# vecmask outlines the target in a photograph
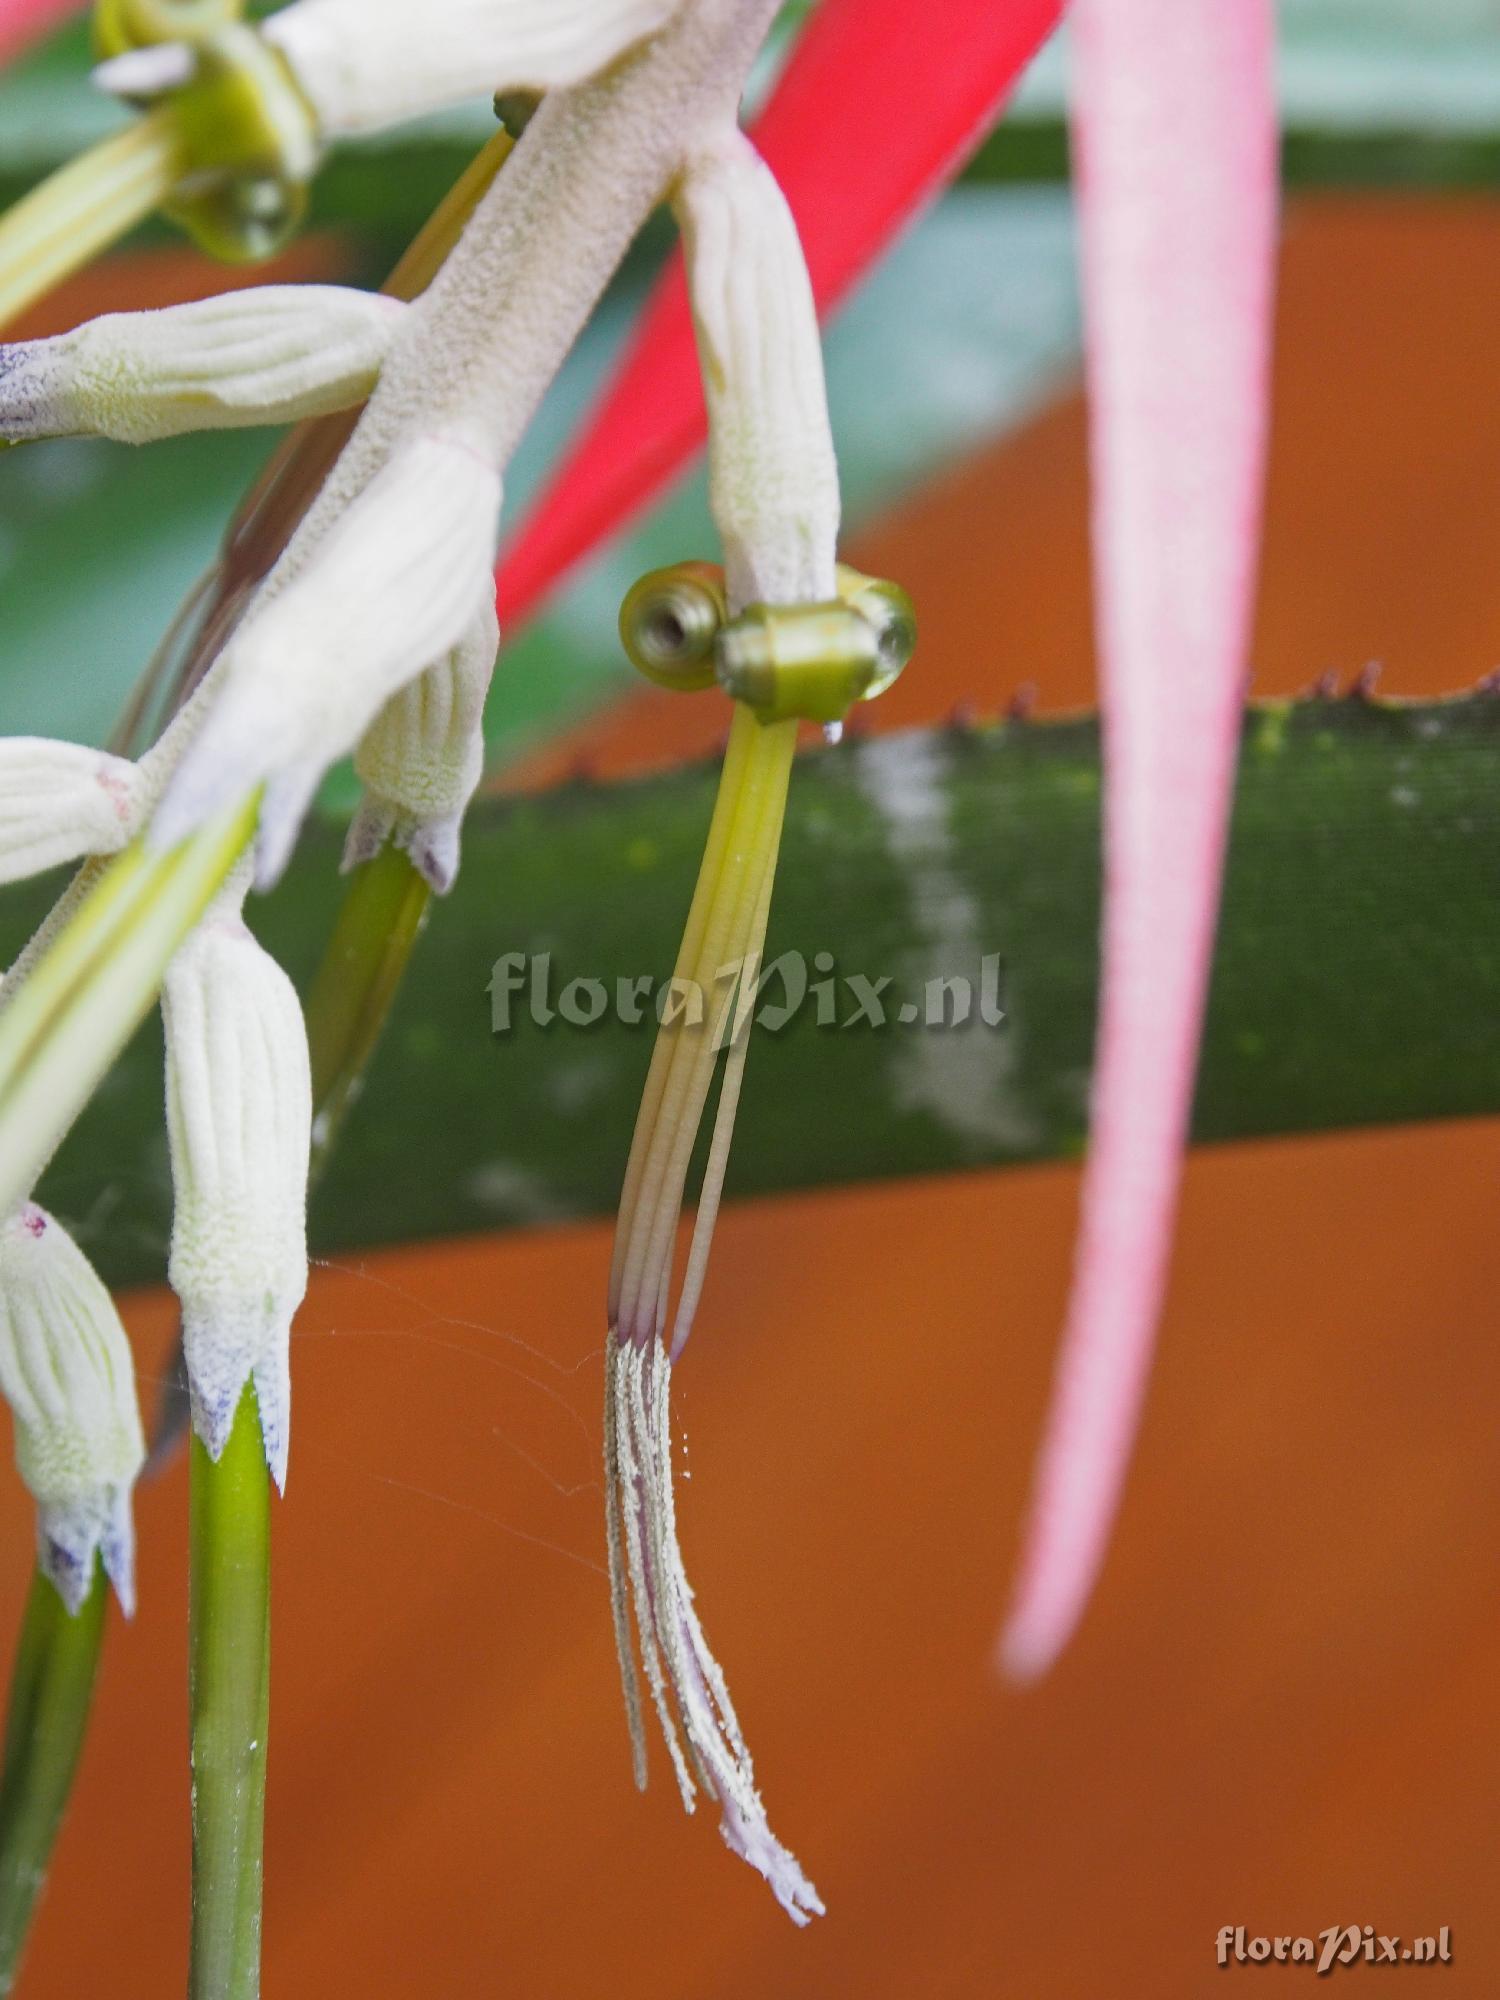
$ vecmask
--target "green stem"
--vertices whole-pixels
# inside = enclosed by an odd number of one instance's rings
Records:
[[[430,901],[430,889],[402,851],[389,847],[353,872],[307,1000],[307,1015],[314,1099],[312,1175],[315,1180],[328,1157],[342,1119],[355,1097],[423,926]]]
[[[82,1747],[105,1626],[108,1585],[97,1562],[92,1586],[76,1617],[69,1614],[52,1582],[39,1571],[34,1578],[23,1619],[13,1672],[0,1783],[0,1996],[11,1992],[37,1896],[44,1881]]]
[[[193,1889],[190,2000],[255,2000],[259,1992],[262,1891],[262,1857],[269,1689],[269,1479],[253,1392],[247,1387],[224,1451],[215,1464],[196,1435],[191,1444],[190,1501],[191,1535],[190,1655],[191,1760],[193,1775]]]

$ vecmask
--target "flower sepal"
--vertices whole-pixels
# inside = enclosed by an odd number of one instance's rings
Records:
[[[37,1504],[39,1565],[57,1589],[70,1613],[77,1615],[91,1587],[97,1555],[128,1615],[134,1609],[133,1532],[130,1496],[145,1455],[128,1340],[108,1290],[62,1225],[34,1203],[25,1203],[0,1222],[0,1389],[13,1410],[17,1469]]]

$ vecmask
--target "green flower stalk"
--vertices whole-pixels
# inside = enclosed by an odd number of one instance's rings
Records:
[[[37,1898],[44,1883],[82,1749],[106,1622],[108,1585],[102,1564],[96,1564],[90,1585],[76,1612],[68,1610],[51,1578],[39,1569],[28,1596],[13,1668],[0,1781],[0,1996],[12,1991]]]
[[[256,2000],[260,1990],[264,1813],[269,1712],[269,1603],[270,1503],[266,1456],[253,1399],[247,1390],[217,1461],[197,1437],[191,1447],[190,1711],[193,1784],[193,1894],[189,2000]]]

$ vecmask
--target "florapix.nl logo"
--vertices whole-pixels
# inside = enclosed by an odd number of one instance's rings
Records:
[[[557,1024],[585,1031],[608,1021],[631,1027],[724,1025],[732,1018],[738,1033],[750,1022],[767,1033],[779,1033],[801,1018],[829,1032],[899,1028],[933,1032],[980,1028],[999,1031],[1006,1024],[1004,960],[997,954],[984,954],[970,972],[953,972],[904,986],[895,975],[843,970],[828,951],[809,956],[794,950],[760,966],[747,960],[727,962],[708,983],[682,977],[569,975],[556,966],[551,953],[508,952],[495,961],[488,987],[492,1033],[505,1036],[523,1021],[545,1029]]]

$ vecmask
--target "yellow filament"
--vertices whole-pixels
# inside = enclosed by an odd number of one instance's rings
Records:
[[[0,216],[0,328],[145,218],[168,197],[185,169],[183,146],[172,113],[162,108],[141,118],[68,163]]]
[[[217,893],[253,833],[259,806],[258,792],[219,814],[168,855],[151,855],[141,838],[96,875],[29,969],[29,974],[0,1018],[0,1214],[26,1196],[55,1146],[153,1001],[170,958]]]
[[[415,299],[432,281],[515,145],[513,137],[502,128],[496,131],[448,191],[399,260],[382,289],[391,296],[405,300]]]
[[[611,1287],[611,1323],[639,1331],[644,1308],[654,1309],[657,1329],[664,1320],[675,1229],[690,1157],[722,1039],[720,1028],[735,997],[722,977],[727,968],[759,952],[780,837],[796,733],[795,721],[764,727],[747,711],[737,707],[710,835],[675,974],[706,995],[722,990],[722,998],[700,1023],[682,1018],[660,1029],[635,1134],[622,1198]],[[731,1098],[715,1138],[717,1184],[705,1181],[711,1207],[716,1208],[743,1055],[731,1048]],[[707,1246],[695,1247],[696,1287]]]

